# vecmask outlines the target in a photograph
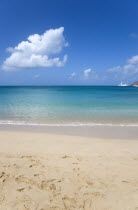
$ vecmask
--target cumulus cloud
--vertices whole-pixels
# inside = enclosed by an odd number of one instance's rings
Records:
[[[138,64],[138,55],[137,55],[135,56],[134,56],[127,60],[128,65],[129,64],[133,64],[132,65]]]
[[[60,28],[47,30],[44,34],[41,35],[37,34],[30,35],[27,39],[27,41],[23,41],[13,48],[10,47],[6,50],[12,54],[4,61],[2,66],[4,70],[14,70],[24,68],[45,67],[50,67],[55,66],[60,67],[64,65],[66,63],[67,59],[67,55],[65,55],[62,59],[58,56],[57,58],[57,54],[61,53],[62,49],[67,46],[68,46],[68,44],[65,40],[63,33],[65,28],[61,27]]]
[[[124,74],[129,74],[129,75],[131,74],[132,75],[136,73],[138,73],[138,55],[134,56],[133,56],[125,62],[125,64],[121,66],[117,66],[112,68],[106,71],[109,72],[116,72]]]

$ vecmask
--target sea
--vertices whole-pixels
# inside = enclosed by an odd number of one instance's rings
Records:
[[[126,87],[118,86],[17,86],[0,86],[0,124],[9,124],[26,125],[55,126],[78,126],[109,125],[114,126],[118,125],[123,126],[138,126],[138,87],[124,86]]]

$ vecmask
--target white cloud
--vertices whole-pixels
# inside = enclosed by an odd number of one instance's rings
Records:
[[[117,72],[121,70],[121,66],[117,66],[112,68],[111,68],[106,71],[108,72]]]
[[[98,74],[93,70],[89,68],[89,69],[84,70],[83,73],[83,78],[86,79],[94,79],[94,80],[98,78]]]
[[[84,70],[84,77],[87,78],[89,77],[91,72],[92,72],[92,69],[88,69]]]
[[[109,72],[113,72],[125,74],[133,74],[138,73],[138,55],[134,56],[131,57],[131,58],[127,60],[125,64],[121,66],[117,66],[112,68],[106,71]]]
[[[61,60],[60,57],[54,56],[55,55],[61,53],[62,49],[67,46],[68,46],[68,44],[65,40],[64,36],[63,35],[64,29],[65,28],[61,27],[60,28],[47,30],[44,34],[40,35],[38,34],[34,34],[29,36],[27,41],[23,41],[13,48],[7,48],[7,51],[11,53],[11,55],[4,61],[2,66],[4,70],[14,70],[22,68],[46,67],[56,66],[59,67],[63,66],[66,62],[67,58],[66,54]]]
[[[138,64],[138,55],[137,55],[135,56],[134,56],[127,60],[128,65],[129,64],[133,64],[132,65]]]
[[[73,72],[70,74],[70,78],[72,78],[76,76],[76,72]]]

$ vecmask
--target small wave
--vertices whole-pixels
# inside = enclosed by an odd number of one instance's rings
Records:
[[[121,124],[120,122],[120,124],[110,123],[85,123],[79,122],[63,123],[37,123],[25,122],[6,121],[2,121],[1,120],[0,125],[14,125],[29,126],[42,126],[57,127],[73,127],[88,126],[123,126],[121,127],[125,126],[123,127],[128,126],[138,126],[138,124],[136,123]]]

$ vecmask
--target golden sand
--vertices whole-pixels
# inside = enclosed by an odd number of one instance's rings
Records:
[[[79,210],[83,209],[88,210],[138,210],[138,140],[132,140],[95,139],[83,137],[59,135],[55,135],[43,133],[3,131],[0,131],[0,210],[60,210],[64,209],[73,210],[71,209]]]

